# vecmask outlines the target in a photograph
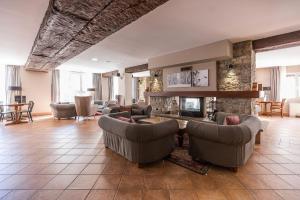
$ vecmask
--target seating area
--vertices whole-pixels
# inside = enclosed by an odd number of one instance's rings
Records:
[[[2,0],[0,4],[0,71],[0,200],[203,200],[296,200],[300,199],[300,36],[300,0],[275,1],[191,0],[187,1],[177,0],[34,0],[24,1]]]

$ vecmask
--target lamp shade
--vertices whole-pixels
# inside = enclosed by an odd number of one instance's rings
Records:
[[[21,91],[22,89],[22,87],[20,86],[10,86],[9,85],[8,90],[15,91]]]
[[[87,91],[95,91],[95,88],[87,88]]]

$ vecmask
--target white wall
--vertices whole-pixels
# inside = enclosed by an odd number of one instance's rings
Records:
[[[257,68],[256,71],[256,80],[258,83],[263,85],[263,87],[270,87],[270,72],[271,68]]]
[[[131,105],[132,103],[132,94],[133,96],[132,91],[132,74],[126,73],[125,72],[124,80],[125,78],[124,84],[125,82],[125,86],[124,90],[125,89],[124,93],[125,97],[125,105]]]
[[[50,106],[49,105],[51,102],[51,71],[47,73],[43,72],[39,72],[27,71],[23,68],[21,70],[22,93],[22,95],[25,95],[27,100],[28,101],[32,100],[35,104],[34,106],[33,113],[40,114],[46,114],[51,112]]]

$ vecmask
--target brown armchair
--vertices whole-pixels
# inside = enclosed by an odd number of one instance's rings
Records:
[[[274,112],[273,112],[274,110],[277,114],[278,112],[282,115],[280,116],[283,117],[283,108],[286,100],[285,98],[280,102],[272,102],[270,108],[271,116],[272,116]]]

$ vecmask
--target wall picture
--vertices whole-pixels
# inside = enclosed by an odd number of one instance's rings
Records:
[[[196,70],[193,70],[192,73],[193,86],[195,87],[199,87],[208,86],[208,69],[200,69]]]
[[[191,71],[185,71],[181,72],[173,73],[167,75],[167,87],[171,88],[176,87],[191,87]]]

